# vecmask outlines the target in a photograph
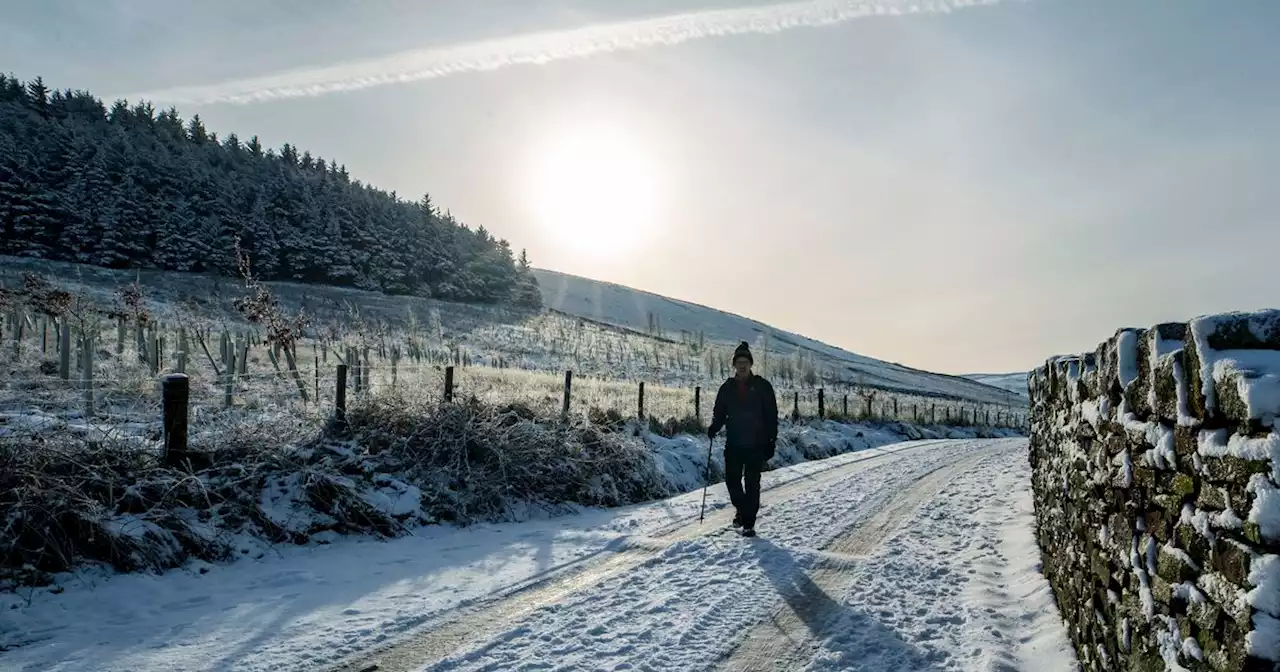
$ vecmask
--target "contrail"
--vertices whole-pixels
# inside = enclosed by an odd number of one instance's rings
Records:
[[[470,72],[488,71],[523,64],[538,64],[611,52],[677,44],[705,37],[773,33],[795,28],[827,26],[870,16],[941,13],[970,7],[996,4],[1002,0],[810,0],[757,7],[699,11],[642,19],[599,24],[572,29],[548,31],[401,52],[382,57],[206,85],[177,87],[121,97],[170,103],[220,103],[243,104],[350,91],[381,85],[413,82]]]

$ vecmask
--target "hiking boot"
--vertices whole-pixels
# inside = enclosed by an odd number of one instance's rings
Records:
[[[735,528],[739,528],[743,526],[741,519],[740,514],[736,514],[731,523],[731,526]]]
[[[744,537],[755,537],[756,533],[753,527],[744,527],[740,534]]]

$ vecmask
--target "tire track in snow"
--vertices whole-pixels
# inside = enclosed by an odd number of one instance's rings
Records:
[[[711,669],[730,653],[744,632],[767,617],[787,583],[807,577],[797,560],[811,565],[812,554],[793,554],[780,548],[821,548],[840,536],[844,530],[875,513],[924,474],[992,444],[985,441],[955,441],[874,465],[843,478],[815,484],[784,502],[770,507],[760,526],[763,537],[755,540],[702,536],[676,541],[642,564],[555,603],[544,605],[505,630],[423,669],[432,670],[460,670],[517,668],[679,670]]]
[[[1036,571],[1038,556],[1027,515],[1015,506],[1030,488],[1025,468],[1025,441],[1001,441],[927,506],[920,507],[908,523],[865,559],[850,562],[842,593],[833,593],[832,601],[838,604],[838,613],[819,625],[816,635],[802,642],[805,650],[791,658],[791,670],[903,670],[1012,672],[1016,670],[1071,670],[1074,659],[1045,580]]]
[[[709,513],[706,522],[700,525],[696,520],[679,522],[648,537],[623,537],[613,546],[614,554],[584,567],[573,567],[538,577],[484,601],[455,610],[421,628],[420,634],[381,650],[364,653],[335,668],[335,672],[354,672],[373,669],[383,672],[418,670],[476,642],[502,643],[529,634],[517,624],[540,610],[552,609],[572,596],[629,573],[672,562],[706,544],[709,537],[728,526],[733,509],[726,507]],[[761,519],[762,525],[774,511],[784,511],[791,499],[840,484],[866,471],[918,455],[923,451],[941,446],[964,445],[971,442],[938,440],[917,442],[892,452],[879,449],[867,449],[862,459],[788,482],[764,491]],[[640,599],[643,595],[643,586],[632,585],[623,594]],[[684,642],[697,640],[697,631],[684,634]],[[607,621],[591,627],[606,627],[614,622]],[[652,614],[662,614],[658,605]]]
[[[721,670],[736,672],[754,670],[792,670],[802,668],[812,659],[818,648],[817,643],[831,634],[831,629],[840,625],[845,606],[831,596],[843,596],[852,580],[848,569],[858,557],[867,555],[896,534],[909,517],[957,477],[971,470],[981,461],[990,457],[988,452],[967,456],[950,465],[941,465],[925,474],[868,518],[835,540],[819,556],[822,560],[814,571],[799,580],[795,590],[781,591],[782,603],[773,609],[768,619],[753,628],[723,664]]]

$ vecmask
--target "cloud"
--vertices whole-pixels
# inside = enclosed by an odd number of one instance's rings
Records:
[[[669,45],[714,36],[774,33],[801,27],[827,26],[871,16],[936,13],[997,3],[1001,0],[809,0],[757,7],[699,11],[635,20],[598,24],[573,29],[548,31],[401,52],[381,57],[206,85],[187,86],[121,96],[133,100],[143,99],[167,103],[220,103],[245,104],[297,97],[309,97],[385,85],[405,83],[527,64],[538,64],[605,53]]]

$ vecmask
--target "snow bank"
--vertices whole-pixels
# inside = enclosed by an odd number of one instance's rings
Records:
[[[1280,420],[1280,310],[1207,316],[1143,329],[1122,328],[1090,354],[1054,357],[1029,375],[1032,409],[1031,458],[1039,541],[1045,558],[1045,570],[1070,629],[1083,669],[1271,669],[1280,657]]]

